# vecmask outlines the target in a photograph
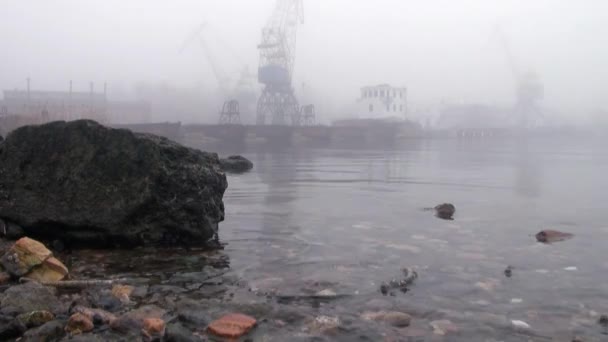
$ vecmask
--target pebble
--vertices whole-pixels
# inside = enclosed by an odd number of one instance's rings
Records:
[[[599,319],[598,318],[598,323],[603,326],[608,326],[608,315],[601,315]]]
[[[210,323],[207,329],[208,332],[216,336],[230,338],[238,338],[248,333],[258,322],[252,317],[238,313],[232,313],[224,316]]]
[[[72,335],[76,335],[94,330],[94,325],[92,321],[85,315],[80,313],[74,313],[69,319],[65,329],[66,332]]]
[[[522,329],[529,329],[531,328],[529,324],[523,321],[519,320],[513,320],[511,321],[514,327]]]
[[[458,331],[458,327],[453,323],[449,320],[438,320],[430,322],[430,326],[433,328],[433,333],[437,335],[445,335],[450,332],[456,332]]]
[[[143,320],[142,334],[144,339],[148,341],[158,339],[160,341],[165,334],[165,323],[162,319],[156,318],[147,318]]]
[[[489,292],[491,292],[498,286],[500,282],[498,280],[494,279],[490,279],[483,282],[478,282],[474,285],[477,287]]]
[[[308,326],[309,330],[314,333],[322,333],[320,334],[332,332],[340,326],[340,320],[338,317],[321,315],[316,317]]]
[[[335,297],[337,294],[333,290],[329,289],[325,289],[320,291],[319,291],[315,294],[316,296],[325,297]]]

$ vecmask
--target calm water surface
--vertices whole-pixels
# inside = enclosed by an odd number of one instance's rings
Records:
[[[340,329],[319,339],[353,341],[571,341],[574,336],[581,336],[587,341],[606,341],[608,337],[597,323],[598,315],[608,313],[608,260],[606,256],[608,189],[608,154],[599,141],[486,142],[429,141],[408,143],[390,150],[309,149],[242,153],[256,165],[251,173],[229,177],[229,187],[225,195],[226,219],[220,228],[220,237],[228,246],[218,255],[231,264],[228,273],[241,283],[230,295],[231,301],[246,303],[263,302],[273,306],[273,312],[254,336],[255,340],[283,341],[310,338],[311,332],[306,329],[310,317],[322,315],[340,318]],[[413,316],[411,327],[399,329],[361,319],[362,312],[382,310],[405,311]],[[393,296],[383,296],[379,290],[381,282],[398,278],[402,267],[413,267],[420,276],[407,293],[396,291]],[[574,239],[550,245],[537,244],[533,235],[543,229],[557,229],[575,234]],[[456,204],[457,212],[453,221],[440,220],[422,209],[444,202]],[[451,320],[453,330],[443,336],[434,332],[431,323],[438,320]],[[338,294],[336,299],[318,300],[309,296],[326,289]],[[287,308],[303,315],[292,319],[282,317],[282,310]],[[520,320],[530,325],[530,329],[515,328],[511,320]],[[503,273],[507,266],[513,266],[513,277],[507,278]],[[288,322],[285,326],[272,324],[281,320]],[[161,281],[172,276],[163,273]]]

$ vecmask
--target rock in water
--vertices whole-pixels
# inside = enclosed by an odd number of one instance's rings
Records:
[[[546,243],[550,243],[557,242],[569,239],[573,237],[573,234],[567,233],[562,232],[554,230],[543,230],[535,235],[536,238],[538,242]]]
[[[445,203],[443,204],[438,205],[433,209],[435,209],[437,217],[448,220],[452,219],[454,214],[456,210],[454,205],[449,203]]]
[[[226,175],[222,172],[217,154],[187,148],[167,139],[147,134],[139,134],[126,130],[108,128],[88,119],[70,122],[54,122],[38,126],[26,126],[13,131],[0,146],[0,217],[20,225],[28,236],[99,245],[151,245],[167,243],[203,244],[216,236],[218,225],[224,218],[223,194],[227,186]]]
[[[224,158],[220,159],[221,166],[223,170],[227,172],[240,173],[247,172],[253,168],[253,163],[247,159],[241,156],[229,156],[228,158]]]

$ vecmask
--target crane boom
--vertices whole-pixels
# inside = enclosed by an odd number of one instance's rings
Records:
[[[262,41],[258,46],[260,53],[260,60],[259,81],[264,84],[275,83],[281,83],[290,84],[295,62],[295,53],[297,33],[297,27],[299,23],[303,23],[303,5],[302,0],[277,0],[273,14],[262,31]]]

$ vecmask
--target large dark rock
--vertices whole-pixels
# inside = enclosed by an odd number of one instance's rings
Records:
[[[28,236],[102,245],[140,245],[170,243],[202,244],[216,236],[218,225],[224,218],[223,194],[227,186],[226,175],[221,171],[218,155],[188,148],[158,136],[134,133],[123,129],[110,129],[88,119],[71,122],[54,122],[38,126],[26,126],[11,132],[0,146],[0,217],[20,225]]]
[[[237,173],[241,173],[249,171],[253,168],[253,163],[247,159],[238,155],[230,156],[226,158],[222,158],[220,161],[222,169],[227,172]]]

